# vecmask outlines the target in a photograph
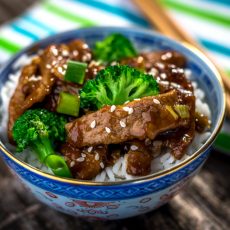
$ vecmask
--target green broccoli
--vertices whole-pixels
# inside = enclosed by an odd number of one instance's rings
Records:
[[[104,63],[110,63],[113,61],[119,61],[124,58],[132,57],[137,56],[137,53],[131,42],[127,38],[120,34],[115,33],[117,34],[112,34],[107,37],[103,40],[98,42],[96,42],[95,47],[93,51],[93,53],[96,58]]]
[[[126,65],[118,65],[114,66],[110,66],[99,72],[98,73],[95,79],[87,81],[83,87],[80,91],[80,102],[81,108],[99,109],[105,105],[120,105],[127,101],[130,101],[136,98],[139,98],[147,96],[156,95],[159,93],[159,89],[158,84],[154,78],[150,75],[146,74]]]
[[[64,127],[67,121],[64,117],[48,111],[44,109],[34,109],[27,111],[17,119],[13,127],[13,138],[17,145],[17,151],[20,152],[29,146],[36,153],[40,161],[52,170],[55,175],[65,177],[72,177],[69,169],[65,161],[61,156],[56,154],[53,147],[55,141],[64,141],[66,137],[66,133]]]

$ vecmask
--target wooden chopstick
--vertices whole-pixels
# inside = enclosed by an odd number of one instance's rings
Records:
[[[153,26],[155,28],[160,32],[168,36],[181,42],[186,42],[192,45],[204,53],[208,58],[212,60],[212,62],[215,66],[219,72],[222,78],[225,87],[226,99],[227,102],[226,105],[228,115],[230,116],[230,81],[228,76],[217,66],[213,60],[194,39],[193,39],[175,22],[173,18],[170,17],[169,13],[166,12],[157,0],[133,0],[140,10],[142,11],[149,21]]]

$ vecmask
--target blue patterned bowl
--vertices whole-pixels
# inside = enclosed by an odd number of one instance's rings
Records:
[[[81,38],[86,40],[91,45],[111,33],[119,32],[130,38],[139,50],[158,50],[173,49],[181,53],[187,57],[188,62],[187,66],[191,69],[194,77],[200,87],[204,90],[212,112],[212,134],[205,144],[190,157],[178,165],[168,170],[163,171],[133,180],[129,180],[120,182],[106,182],[102,183],[94,182],[78,181],[70,179],[59,178],[40,171],[16,159],[12,153],[10,153],[2,143],[0,147],[0,155],[12,171],[38,199],[50,206],[58,210],[72,215],[96,219],[117,219],[129,217],[147,212],[156,208],[167,202],[184,187],[199,170],[207,158],[209,153],[210,147],[222,125],[225,107],[225,101],[222,83],[219,74],[207,58],[191,47],[182,45],[159,34],[144,30],[125,28],[97,27],[71,31],[56,35],[43,40],[33,45],[22,51],[7,63],[1,72],[0,83],[0,88],[7,80],[9,75],[13,70],[12,66],[19,57],[25,53],[30,54],[40,48],[45,47],[51,43],[67,42],[72,39],[77,38]]]

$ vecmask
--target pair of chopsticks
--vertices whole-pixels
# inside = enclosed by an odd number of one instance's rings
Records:
[[[185,42],[195,47],[211,59],[213,63],[219,72],[222,78],[224,84],[226,96],[226,105],[227,115],[230,116],[230,80],[228,76],[216,65],[210,57],[197,42],[192,39],[169,15],[158,2],[158,0],[133,0],[134,2],[138,7],[144,14],[152,25],[160,32],[172,38],[181,42]]]

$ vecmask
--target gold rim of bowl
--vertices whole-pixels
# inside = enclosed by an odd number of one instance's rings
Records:
[[[193,46],[187,43],[182,43],[185,47],[194,53],[201,59],[205,62],[215,75],[217,78],[222,88],[223,97],[223,101],[222,110],[214,130],[209,138],[204,145],[189,157],[185,160],[169,169],[167,169],[145,176],[139,177],[134,179],[117,181],[113,182],[102,182],[86,181],[68,178],[63,178],[52,175],[44,172],[18,159],[0,144],[0,150],[8,157],[17,164],[30,171],[34,173],[49,179],[59,182],[67,183],[73,185],[97,186],[112,186],[128,184],[135,183],[141,183],[150,181],[175,172],[195,160],[211,145],[221,128],[224,120],[225,112],[225,104],[226,102],[224,88],[220,73],[218,71],[214,65],[203,53]]]

